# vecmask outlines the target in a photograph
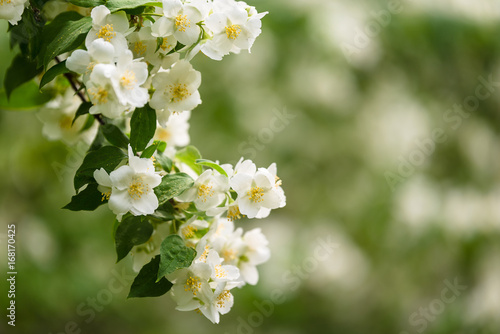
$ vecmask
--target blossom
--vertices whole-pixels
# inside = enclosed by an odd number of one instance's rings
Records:
[[[114,64],[114,58],[115,50],[113,45],[101,38],[100,38],[93,41],[88,47],[88,51],[84,50],[76,50],[66,59],[66,67],[72,71],[84,75],[84,82],[88,81],[91,73],[96,64]]]
[[[210,275],[212,271],[209,265],[205,263],[193,263],[190,267],[177,270],[170,274],[166,275],[166,277],[173,285],[170,291],[173,300],[176,301],[177,305],[176,310],[187,311],[196,309],[201,306],[200,297],[205,294],[208,294],[212,291],[209,284]]]
[[[179,227],[178,233],[183,239],[188,246],[195,246],[199,239],[198,232],[202,231],[206,229],[208,230],[209,225],[207,221],[198,219],[195,215],[189,220],[185,223]]]
[[[135,216],[152,214],[158,207],[158,200],[153,190],[154,187],[158,186],[161,182],[161,177],[156,172],[152,160],[136,157],[133,153],[129,145],[129,160],[128,165],[124,165],[113,171],[112,171],[107,178],[102,169],[94,172],[94,177],[101,186],[111,188],[108,205],[113,212],[117,215],[119,221],[125,213],[130,212]]]
[[[210,265],[211,269],[211,279],[215,282],[223,282],[234,281],[238,279],[240,275],[239,269],[235,266],[226,264],[223,264],[223,259],[219,255],[216,250],[213,249],[208,252],[206,259],[206,263]]]
[[[160,45],[158,45],[157,37],[152,35],[151,21],[145,21],[143,27],[138,32],[134,32],[127,36],[128,44],[130,49],[136,58],[144,58],[149,63],[155,65],[159,65],[167,54],[176,46],[177,42],[174,36],[164,36]]]
[[[159,122],[161,126],[157,127],[154,137],[154,140],[158,140],[165,141],[168,146],[183,147],[188,145],[190,141],[190,137],[188,132],[189,128],[189,120],[191,113],[190,111],[183,111],[185,112],[171,114],[166,122]]]
[[[116,72],[115,65],[107,64],[97,64],[92,71],[89,81],[87,83],[87,91],[93,105],[89,110],[89,114],[102,114],[107,117],[112,118],[120,117],[124,112],[130,110],[130,106],[121,104],[119,98],[115,92],[112,81],[111,79]]]
[[[69,145],[73,145],[80,141],[90,144],[94,137],[97,131],[96,123],[88,129],[84,129],[87,119],[86,117],[78,117],[75,121],[74,119],[77,108],[81,104],[81,100],[74,93],[70,88],[63,94],[58,96],[44,105],[40,110],[37,117],[44,123],[42,130],[43,135],[50,140],[61,140]]]
[[[189,111],[193,109],[201,103],[200,95],[198,89],[201,83],[201,76],[200,72],[196,71],[188,61],[181,60],[173,64],[171,68],[165,71],[159,72],[154,76],[152,81],[153,85],[156,90],[153,95],[150,102],[150,106],[157,110],[158,118],[161,119],[164,112],[176,112]]]
[[[230,310],[234,303],[234,298],[227,284],[228,283],[219,283],[215,289],[216,290],[208,289],[204,289],[200,297],[203,302],[199,309],[204,316],[208,318],[211,322],[215,324],[219,323],[220,319],[220,314],[227,314]]]
[[[149,96],[147,89],[142,87],[148,76],[147,63],[136,60],[133,60],[133,53],[129,50],[127,50],[119,56],[116,67],[112,66],[110,77],[113,88],[120,103],[125,106],[142,107],[148,102]]]
[[[229,185],[228,178],[211,169],[208,169],[199,176],[195,181],[193,187],[187,190],[178,197],[179,200],[185,202],[194,202],[198,210],[206,211],[208,209],[219,205],[226,198],[226,194],[229,189]]]
[[[212,38],[205,43],[200,50],[213,59],[218,60],[231,52],[237,53],[242,49],[250,50],[255,40],[261,34],[261,18],[268,13],[255,13],[247,8],[245,4],[242,5],[236,2],[227,0],[221,0],[214,3],[214,12],[205,21],[205,25],[212,33]]]
[[[129,27],[129,23],[126,14],[122,11],[111,14],[110,10],[103,4],[92,9],[91,15],[92,19],[92,28],[87,35],[85,42],[85,46],[89,49],[91,43],[95,40],[101,38],[107,42],[111,43],[115,49],[115,55],[118,56],[127,49],[127,42],[125,36]]]
[[[268,216],[271,210],[284,206],[285,202],[276,180],[276,175],[273,175],[268,169],[260,168],[253,174],[253,167],[250,165],[247,172],[236,172],[230,181],[231,188],[238,194],[238,203],[240,212],[250,218],[264,218]]]
[[[26,0],[0,0],[0,19],[8,20],[9,24],[15,25],[19,22],[24,11]]]
[[[258,282],[259,276],[256,266],[268,261],[270,257],[270,251],[268,247],[268,241],[262,232],[260,228],[256,228],[247,232],[243,235],[243,239],[245,250],[241,256],[244,260],[239,262],[239,267],[242,280],[249,284],[254,285]]]
[[[201,22],[208,11],[208,5],[206,1],[194,1],[184,4],[179,0],[163,0],[163,12],[164,16],[158,18],[152,27],[152,34],[156,37],[165,37],[172,36],[181,43],[187,46],[194,44],[198,39],[201,32],[201,28],[197,23]]]

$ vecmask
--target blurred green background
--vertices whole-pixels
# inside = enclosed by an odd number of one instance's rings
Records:
[[[5,315],[0,323],[1,333],[264,333],[398,333],[459,334],[500,333],[500,4],[495,0],[469,1],[401,1],[398,8],[385,1],[311,0],[255,0],[248,3],[270,13],[263,19],[263,29],[250,54],[230,55],[219,63],[199,55],[192,63],[204,78],[200,90],[203,102],[191,115],[191,141],[206,158],[234,163],[242,154],[264,167],[275,161],[287,198],[287,206],[264,220],[236,222],[246,229],[261,226],[269,240],[273,257],[260,268],[260,284],[235,291],[235,305],[217,326],[193,312],[178,312],[169,297],[125,300],[131,280],[122,288],[115,275],[130,274],[130,261],[117,264],[111,233],[114,216],[105,206],[92,213],[61,211],[72,195],[72,176],[83,156],[77,150],[46,140],[41,133],[42,125],[33,111],[0,111],[0,177],[1,266],[5,266],[6,224],[17,223],[17,328],[7,328]],[[5,21],[0,25],[0,81],[14,54],[8,47]],[[314,257],[323,241],[331,240],[337,245],[332,253]],[[279,130],[272,125],[277,113],[291,115]],[[0,294],[4,311],[7,287],[2,279]],[[284,300],[272,304],[271,295],[282,292]],[[474,106],[477,91],[490,94]],[[481,88],[482,80],[493,81],[489,91]],[[455,105],[474,110],[458,113],[452,110]],[[55,166],[70,166],[62,175],[56,173]],[[429,141],[435,131],[441,133],[439,142]],[[453,283],[461,285],[457,291],[447,290]],[[108,294],[110,281],[118,291]]]

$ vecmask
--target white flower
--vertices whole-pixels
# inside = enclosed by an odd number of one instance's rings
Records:
[[[237,170],[237,171],[230,181],[231,188],[238,194],[238,204],[241,214],[247,215],[250,218],[264,218],[268,216],[271,210],[284,206],[283,199],[278,188],[275,177],[271,172],[264,168],[259,168],[257,172],[253,173],[245,173]]]
[[[267,246],[268,242],[266,238],[262,233],[260,228],[256,228],[245,233],[243,237],[243,241],[245,246],[245,250],[241,257],[245,260],[239,261],[239,266],[241,277],[247,284],[255,285],[258,281],[259,275],[256,266],[265,262],[270,258],[270,251]]]
[[[200,298],[202,299],[203,303],[199,308],[203,315],[209,319],[213,323],[217,324],[220,320],[220,314],[225,314],[229,312],[234,303],[234,298],[226,284],[228,283],[219,283],[214,291],[211,289],[204,289]]]
[[[117,56],[128,49],[125,35],[129,27],[129,23],[126,14],[122,11],[112,14],[111,14],[109,9],[105,5],[101,5],[94,8],[91,13],[92,21],[92,27],[87,36],[85,42],[87,49],[89,49],[91,43],[95,40],[101,38],[113,45],[115,49],[115,55]]]
[[[146,21],[143,26],[138,32],[134,32],[127,36],[129,47],[133,53],[135,58],[144,58],[149,63],[155,65],[159,65],[162,61],[165,55],[173,49],[177,45],[177,40],[172,36],[164,36],[161,45],[158,46],[157,37],[152,35],[151,25],[150,21]]]
[[[0,0],[0,19],[8,20],[10,24],[15,25],[19,22],[24,11],[26,0]]]
[[[190,63],[184,60],[181,60],[176,63],[168,70],[158,73],[154,76],[152,81],[153,85],[156,90],[153,95],[150,102],[151,107],[157,110],[158,118],[162,119],[162,112],[176,112],[189,111],[193,109],[201,103],[200,95],[198,89],[201,83],[201,75],[199,71],[194,70]]]
[[[208,6],[206,1],[198,1],[183,4],[180,0],[163,0],[163,16],[156,20],[152,27],[152,34],[156,37],[165,37],[172,36],[181,43],[187,46],[194,44],[198,39],[201,32],[201,28],[197,23],[201,22],[204,18]]]
[[[66,67],[72,71],[84,75],[83,81],[87,82],[93,69],[96,64],[114,64],[114,60],[115,50],[112,44],[100,38],[93,41],[89,46],[88,51],[82,50],[76,50],[66,59]]]
[[[209,265],[205,263],[193,263],[190,267],[177,270],[173,273],[165,276],[173,285],[170,291],[172,298],[177,304],[176,310],[187,311],[198,309],[201,305],[199,298],[204,294],[209,294],[212,290],[209,285],[209,281],[211,273],[211,269]]]
[[[261,32],[261,18],[268,13],[254,14],[250,16],[251,11],[247,11],[245,5],[241,5],[233,1],[225,0],[221,0],[214,3],[214,13],[209,16],[205,21],[205,25],[213,34],[212,38],[203,45],[201,50],[212,59],[219,60],[224,56],[232,52],[237,53],[242,49],[250,50],[256,38]]]
[[[91,114],[101,114],[110,118],[118,118],[126,111],[130,110],[130,106],[128,106],[121,104],[118,97],[115,92],[112,81],[111,79],[116,72],[116,66],[109,64],[97,64],[92,71],[89,81],[87,83],[87,91],[93,105],[88,112]]]
[[[168,119],[165,123],[159,122],[161,126],[158,126],[153,139],[158,140],[164,141],[167,143],[167,147],[170,146],[179,147],[183,147],[188,145],[190,141],[190,137],[188,132],[189,128],[189,120],[191,113],[190,111],[183,111],[185,112],[175,113],[171,114]]]
[[[216,172],[214,170],[208,169],[199,176],[195,181],[193,187],[187,190],[178,197],[179,200],[185,202],[194,202],[198,210],[205,211],[222,203],[222,201],[226,198],[226,194],[229,189],[229,183],[227,177]]]
[[[133,53],[129,50],[127,50],[119,56],[116,66],[111,76],[111,82],[119,101],[123,105],[128,105],[134,107],[143,107],[148,101],[149,97],[148,90],[140,86],[147,80],[148,75],[147,64],[133,59]]]
[[[216,250],[212,249],[208,253],[206,260],[206,263],[210,265],[212,271],[211,274],[211,279],[215,282],[223,282],[234,281],[238,279],[240,275],[239,269],[235,265],[222,264],[224,260],[220,257]]]
[[[104,175],[101,170],[94,171],[94,177],[99,184],[109,188],[111,185],[111,191],[108,204],[111,210],[117,215],[119,221],[125,213],[130,212],[135,216],[152,214],[158,207],[158,200],[153,190],[154,187],[158,186],[161,182],[161,178],[156,172],[152,160],[136,157],[133,153],[129,145],[129,160],[128,164],[120,167],[109,174],[109,181]]]
[[[202,231],[209,228],[209,223],[204,220],[200,220],[195,216],[179,227],[178,234],[182,237],[188,247],[194,247],[199,240],[197,236],[197,232]]]
[[[50,140],[61,140],[69,145],[73,145],[80,141],[90,144],[94,137],[97,131],[96,123],[85,131],[82,131],[87,121],[87,117],[78,117],[73,124],[73,120],[77,109],[81,103],[81,101],[70,88],[62,95],[58,95],[55,99],[50,101],[41,108],[38,114],[39,119],[44,123],[42,133]]]

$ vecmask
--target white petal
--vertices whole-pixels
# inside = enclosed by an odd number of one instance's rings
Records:
[[[110,178],[108,174],[103,167],[102,169],[95,170],[93,175],[98,184],[103,186],[110,187],[112,186],[112,183]]]
[[[105,6],[103,4],[92,9],[91,14],[92,20],[94,25],[102,25],[107,15],[110,14],[110,10]]]
[[[66,63],[66,67],[70,70],[77,73],[82,74],[86,72],[87,68],[91,61],[90,56],[88,52],[83,50],[75,50],[71,55],[71,56],[67,58]]]
[[[130,200],[131,200],[127,190],[119,190],[115,188],[114,188],[109,199],[108,204],[113,213],[122,215],[130,210],[131,206]]]
[[[116,170],[110,173],[110,179],[114,187],[118,188],[120,190],[124,190],[128,189],[129,186],[132,181],[133,177],[135,173],[134,173],[133,169],[126,165],[120,167]]]

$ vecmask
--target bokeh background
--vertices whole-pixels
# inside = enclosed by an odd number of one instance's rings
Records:
[[[242,154],[264,167],[275,161],[287,196],[287,206],[264,220],[236,222],[245,228],[261,227],[269,238],[272,260],[260,267],[261,279],[257,286],[235,291],[235,305],[217,326],[193,312],[178,312],[169,297],[126,300],[129,283],[96,308],[91,318],[91,301],[102,296],[117,273],[130,273],[130,260],[116,265],[112,235],[113,214],[104,206],[91,213],[61,210],[72,194],[71,179],[82,157],[78,150],[43,138],[36,111],[0,111],[0,205],[2,273],[5,264],[6,224],[17,223],[17,327],[7,328],[5,315],[0,323],[1,333],[156,333],[363,333],[500,334],[500,2],[493,0],[406,0],[389,2],[369,0],[253,0],[248,3],[270,14],[263,19],[263,31],[250,53],[229,56],[219,63],[199,55],[192,65],[202,73],[203,81],[200,91],[204,103],[191,114],[191,143],[199,148],[205,158],[235,163]],[[0,24],[0,82],[15,52],[8,49],[5,21]],[[482,79],[492,82],[488,97],[473,103]],[[289,115],[286,127],[270,131],[276,113]],[[4,312],[7,287],[2,278],[0,298]],[[328,240],[337,245],[330,254],[320,247]],[[54,167],[60,164],[72,168],[61,175]],[[453,105],[468,107],[471,112],[456,113]],[[428,140],[438,130],[440,142]],[[444,289],[454,284],[461,285],[456,291]],[[270,297],[282,292],[279,302]]]

